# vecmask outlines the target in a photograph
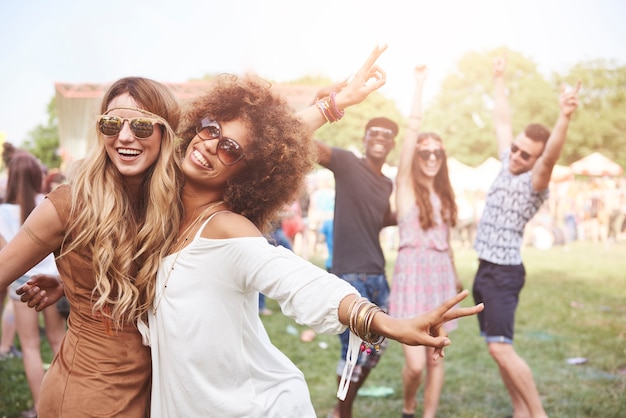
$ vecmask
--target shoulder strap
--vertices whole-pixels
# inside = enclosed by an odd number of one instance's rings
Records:
[[[218,211],[212,214],[203,222],[201,226],[198,230],[196,234],[195,238],[199,237],[206,226],[215,216],[216,215],[220,213],[231,212],[227,210],[220,210],[222,211]]]

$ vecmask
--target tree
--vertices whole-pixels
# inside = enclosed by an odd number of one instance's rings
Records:
[[[602,60],[595,60],[579,63],[572,68],[566,77],[555,75],[557,83],[573,80],[582,80],[581,89],[579,93],[580,108],[575,114],[568,132],[568,141],[563,153],[567,163],[571,163],[596,151],[600,152],[626,168],[626,150],[623,145],[626,134],[626,66],[619,66],[614,62]]]
[[[50,101],[47,108],[48,120],[46,125],[37,125],[34,129],[29,132],[29,137],[24,144],[24,148],[34,155],[48,168],[58,168],[61,164],[61,158],[58,152],[59,148],[58,117],[55,98],[53,97]]]
[[[536,64],[521,54],[501,48],[480,53],[472,51],[462,57],[455,70],[443,80],[440,91],[426,111],[423,129],[437,132],[442,136],[448,155],[474,167],[489,157],[498,157],[492,114],[493,108],[492,91],[493,93],[492,62],[496,56],[507,55],[506,82],[511,110],[514,134],[521,132],[528,123],[542,123],[551,128],[555,121],[558,113],[558,91],[538,73]]]

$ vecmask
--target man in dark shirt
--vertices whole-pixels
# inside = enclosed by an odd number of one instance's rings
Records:
[[[365,154],[360,158],[350,151],[331,147],[318,141],[318,163],[334,172],[335,179],[334,242],[331,272],[352,284],[364,296],[387,312],[388,304],[389,286],[385,274],[385,260],[379,237],[382,228],[396,224],[395,215],[391,212],[390,199],[393,187],[392,181],[382,173],[382,168],[389,153],[395,145],[394,139],[398,131],[398,124],[382,116],[370,120],[366,125],[364,138]],[[347,418],[352,417],[352,406],[358,390],[362,385],[371,370],[377,363],[385,347],[384,343],[379,350],[372,350],[369,355],[365,353],[361,356],[353,373],[351,383],[344,401],[339,401],[333,412],[334,417]],[[348,347],[349,329],[340,336],[342,344],[342,352],[337,369],[338,381],[340,381]]]

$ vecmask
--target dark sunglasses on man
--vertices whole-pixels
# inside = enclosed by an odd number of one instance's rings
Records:
[[[510,150],[511,148],[511,153],[512,155],[519,151],[520,153],[521,158],[525,161],[527,161],[533,156],[527,152],[520,149],[516,144],[512,144]]]

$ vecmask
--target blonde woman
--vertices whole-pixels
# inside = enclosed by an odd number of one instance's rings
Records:
[[[64,288],[50,289],[50,299],[55,300],[64,292],[70,304],[67,334],[44,379],[37,408],[39,417],[123,416],[140,418],[146,415],[150,393],[151,369],[149,348],[143,345],[135,323],[147,310],[150,292],[154,292],[154,278],[162,256],[173,241],[180,220],[179,189],[180,172],[175,155],[174,131],[179,123],[180,110],[176,99],[164,85],[144,78],[125,78],[113,83],[103,98],[99,117],[94,119],[99,139],[89,154],[73,171],[70,183],[56,189],[33,211],[15,237],[0,253],[0,287],[6,286],[50,253],[54,252]]]

